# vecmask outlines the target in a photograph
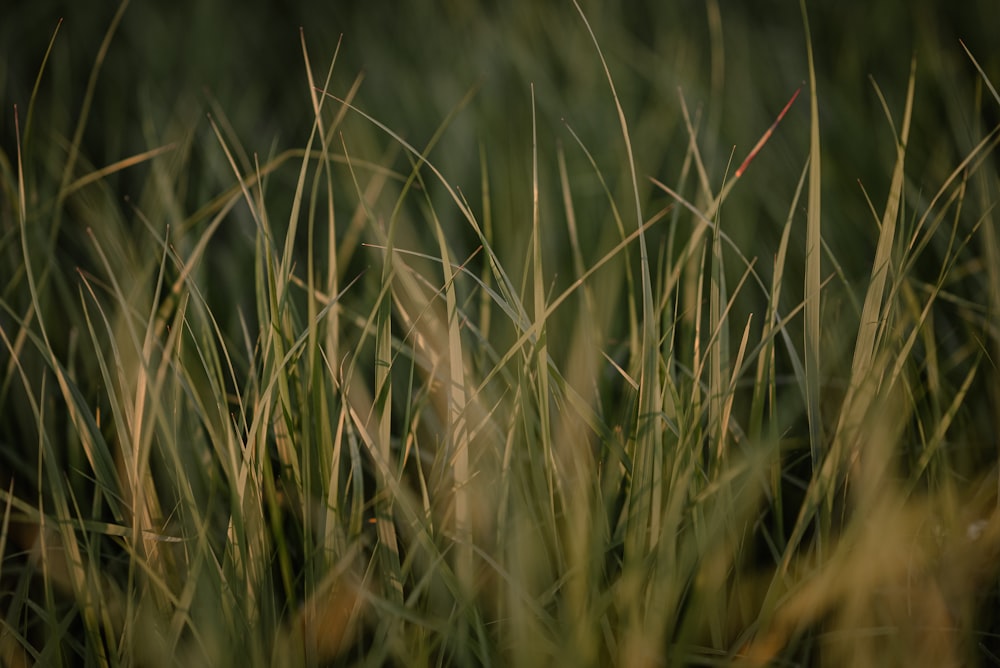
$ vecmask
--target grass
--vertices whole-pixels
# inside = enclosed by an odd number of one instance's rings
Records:
[[[311,117],[302,144],[249,152],[225,106],[211,99],[205,122],[144,120],[141,148],[93,165],[87,151],[101,76],[129,4],[120,5],[99,46],[75,122],[63,128],[44,87],[68,28],[56,29],[26,106],[17,101],[12,149],[1,154],[0,289],[0,467],[0,661],[4,666],[113,665],[988,665],[1000,662],[996,609],[1000,531],[996,431],[1000,243],[995,232],[998,127],[982,127],[998,103],[988,62],[965,44],[953,46],[966,77],[945,104],[953,126],[921,113],[922,55],[888,88],[870,87],[883,121],[853,138],[894,148],[870,150],[875,185],[838,190],[844,148],[829,140],[823,114],[838,98],[819,68],[803,1],[797,58],[806,79],[763,103],[743,149],[723,151],[724,14],[709,2],[710,85],[696,107],[685,89],[646,108],[630,75],[652,55],[619,37],[625,28],[575,4],[549,24],[572,36],[575,90],[588,105],[561,109],[555,92],[524,80],[525,104],[508,109],[512,138],[495,131],[497,81],[488,77],[460,96],[421,142],[369,111],[362,76],[343,76],[349,33],[320,69],[302,31],[300,99]],[[846,216],[851,198],[862,202],[863,221]],[[511,52],[527,68],[530,50],[515,44]]]

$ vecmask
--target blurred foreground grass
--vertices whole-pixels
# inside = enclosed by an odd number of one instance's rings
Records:
[[[103,14],[72,9],[61,26],[43,4],[4,10],[0,239],[0,510],[0,659],[7,665],[534,665],[538,664],[957,665],[1000,663],[998,635],[997,380],[1000,245],[996,232],[999,55],[989,36],[989,2],[939,10],[931,2],[864,13],[809,7],[808,29],[798,8],[775,4],[760,14],[714,2],[630,8],[550,4],[328,7],[322,17],[303,6],[179,4],[170,14],[138,0]],[[744,172],[737,169],[797,90],[802,92]]]

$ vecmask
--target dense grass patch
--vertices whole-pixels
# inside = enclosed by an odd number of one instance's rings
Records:
[[[843,73],[832,75],[833,30],[785,7],[771,25],[709,1],[696,15],[517,3],[476,13],[454,7],[434,30],[413,16],[395,51],[375,45],[363,27],[338,42],[301,31],[295,75],[260,69],[247,108],[189,89],[170,101],[152,71],[136,92],[103,85],[102,75],[121,83],[141,21],[163,18],[124,2],[95,42],[85,83],[68,77],[74,25],[57,27],[27,87],[19,77],[0,156],[0,473],[0,660],[5,665],[932,665],[999,664],[997,566],[1000,549],[997,452],[1000,254],[994,214],[998,197],[996,56],[930,33],[933,18],[914,11],[911,47],[891,54],[867,83],[856,75],[873,56],[867,42],[839,51]],[[429,67],[393,81],[388,61],[416,43]],[[257,99],[269,74],[295,82],[279,99]],[[764,63],[752,68],[738,54],[759,52]]]

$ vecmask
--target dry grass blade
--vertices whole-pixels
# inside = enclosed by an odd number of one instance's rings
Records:
[[[978,62],[969,50],[964,41],[960,40],[959,41],[963,49],[970,59],[982,78],[983,81],[989,90],[996,102],[1000,105],[1000,95],[995,88],[987,75]]]
[[[813,464],[819,467],[823,445],[822,420],[820,413],[820,396],[821,362],[820,358],[821,268],[821,192],[822,188],[819,105],[813,48],[805,0],[801,0],[800,4],[804,27],[809,77],[810,107],[810,146],[805,259],[806,263],[804,292],[805,298],[805,339],[804,343],[806,394],[806,408],[809,425],[809,438]]]

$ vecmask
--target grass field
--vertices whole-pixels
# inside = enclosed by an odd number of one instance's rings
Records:
[[[1000,199],[1000,62],[986,1],[940,11],[930,2],[858,13],[776,2],[757,14],[713,0],[618,9],[613,3],[440,3],[434,8],[337,5],[321,22],[303,5],[180,3],[172,14],[139,0],[97,12],[57,8],[4,10],[0,165],[0,666],[650,665],[945,666],[1000,664],[1000,471],[998,467],[1000,260],[996,207]]]

